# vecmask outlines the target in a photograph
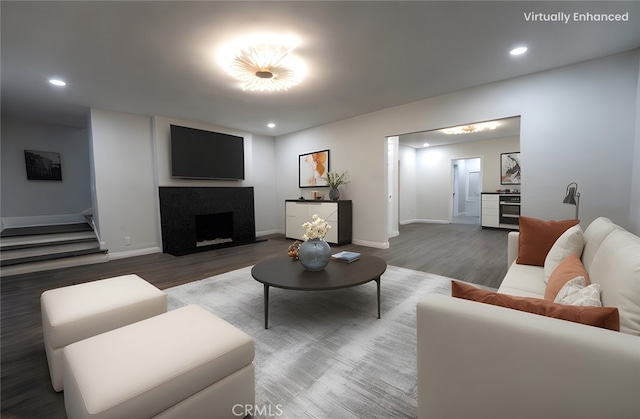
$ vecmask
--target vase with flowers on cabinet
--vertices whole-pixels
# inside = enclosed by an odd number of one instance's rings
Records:
[[[329,192],[329,196],[330,200],[335,201],[339,200],[340,196],[340,193],[338,188],[342,185],[348,184],[350,182],[347,180],[348,176],[348,172],[346,171],[340,174],[340,173],[329,171],[325,177],[323,177],[327,184],[330,188]]]

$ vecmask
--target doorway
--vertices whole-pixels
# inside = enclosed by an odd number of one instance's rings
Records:
[[[480,201],[482,185],[481,162],[481,158],[469,158],[467,159],[458,159],[452,160],[452,210],[451,219],[453,224],[480,224]]]

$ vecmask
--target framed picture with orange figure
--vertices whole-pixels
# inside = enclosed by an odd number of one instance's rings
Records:
[[[324,178],[329,170],[329,149],[325,150],[299,155],[299,188],[328,186]]]

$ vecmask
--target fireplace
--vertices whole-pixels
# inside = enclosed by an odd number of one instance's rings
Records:
[[[223,213],[195,215],[196,231],[196,247],[199,247],[224,243],[229,243],[233,242],[233,212],[223,212]]]
[[[255,231],[254,192],[252,187],[159,187],[159,194],[163,252],[178,256],[190,253],[224,247],[242,245],[256,242]]]

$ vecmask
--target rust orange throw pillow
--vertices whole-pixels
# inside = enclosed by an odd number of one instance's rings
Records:
[[[512,296],[484,290],[456,281],[452,281],[452,296],[458,298],[504,307],[549,317],[566,320],[616,331],[620,330],[619,310],[614,307],[596,307],[563,305],[540,299],[534,298]]]
[[[545,259],[549,251],[558,238],[569,228],[579,223],[579,220],[546,221],[529,217],[520,216],[519,221],[519,248],[516,263],[525,265],[544,266]]]
[[[561,288],[569,281],[579,276],[585,277],[585,285],[590,285],[590,278],[583,264],[576,254],[571,254],[561,262],[552,272],[549,278],[545,291],[544,300],[554,301]]]

